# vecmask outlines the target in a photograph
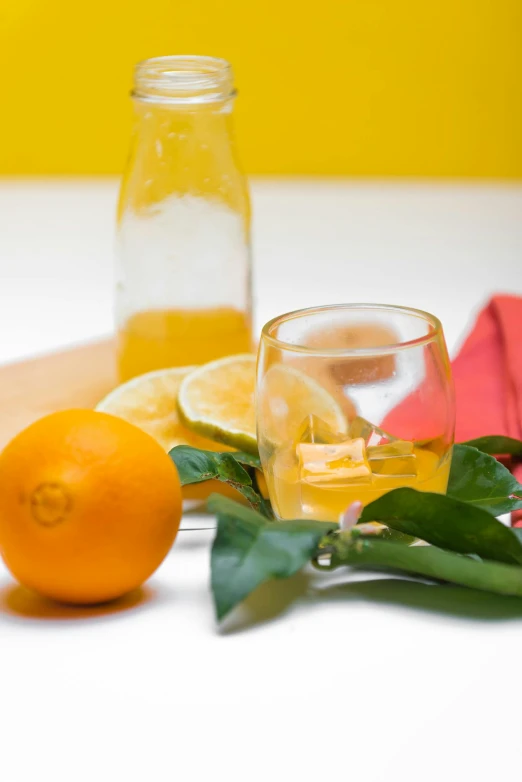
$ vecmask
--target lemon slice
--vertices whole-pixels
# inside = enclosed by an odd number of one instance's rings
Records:
[[[256,357],[250,354],[241,354],[216,360],[200,367],[191,373],[182,381],[178,395],[178,408],[181,420],[185,426],[197,435],[221,442],[240,450],[257,453],[254,397],[255,393]]]
[[[151,435],[169,452],[173,446],[187,444],[197,448],[214,451],[227,451],[227,447],[203,438],[183,426],[179,419],[177,404],[178,391],[183,380],[198,367],[191,366],[158,370],[134,378],[114,390],[97,405],[97,410],[123,418]],[[240,502],[244,501],[241,495],[230,487],[216,480],[212,480],[203,483],[186,485],[182,490],[184,500],[200,502],[206,501],[211,494],[216,492]]]
[[[326,389],[315,380],[300,370],[285,364],[274,364],[266,373],[260,386],[258,403],[262,436],[275,445],[286,443],[294,440],[299,429],[305,419],[312,415],[322,420],[336,434],[346,434],[348,430],[347,420],[340,405]]]
[[[198,367],[192,366],[157,370],[134,378],[115,389],[97,405],[96,410],[112,414],[128,421],[154,437],[167,451],[179,444],[188,444],[201,449],[217,450],[216,444],[203,439],[184,427],[179,418],[177,407],[177,397],[181,382]]]

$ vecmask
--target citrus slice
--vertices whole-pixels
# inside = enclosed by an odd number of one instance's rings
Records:
[[[240,450],[257,453],[254,397],[255,393],[256,357],[250,354],[241,354],[216,360],[200,367],[191,373],[182,381],[178,395],[178,408],[181,420],[185,426],[197,435],[221,442]]]
[[[182,380],[199,367],[190,366],[157,370],[134,378],[115,389],[98,404],[96,409],[124,419],[151,435],[167,451],[177,445],[187,444],[204,450],[219,451],[229,450],[226,446],[203,438],[183,426],[179,419],[177,404],[178,393]],[[216,480],[212,480],[197,484],[190,484],[183,487],[182,492],[184,500],[205,501],[214,491],[242,502],[241,495],[227,485]]]
[[[157,370],[134,378],[115,389],[97,405],[96,410],[114,415],[128,421],[154,437],[166,451],[179,444],[188,444],[201,449],[217,450],[216,444],[205,440],[183,426],[179,419],[177,408],[177,397],[180,386],[185,377],[191,374],[198,367],[190,366]]]
[[[275,364],[266,372],[259,390],[258,406],[263,437],[275,445],[286,443],[294,440],[304,420],[312,415],[324,422],[334,433],[346,434],[348,429],[347,420],[340,405],[326,389],[310,376],[296,368],[285,364]]]

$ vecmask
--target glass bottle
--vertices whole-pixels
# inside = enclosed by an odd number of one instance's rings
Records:
[[[250,205],[246,181],[239,167],[232,130],[232,110],[235,93],[231,66],[224,59],[196,56],[171,56],[149,59],[136,65],[133,94],[136,120],[128,163],[121,187],[118,211],[116,312],[118,333],[119,374],[121,382],[149,370],[204,363],[219,357],[252,350],[251,317]]]

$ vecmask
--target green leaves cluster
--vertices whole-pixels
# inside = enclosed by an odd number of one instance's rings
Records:
[[[239,453],[212,453],[181,445],[169,453],[177,465],[182,484],[218,479],[237,489],[249,503],[248,507],[217,495],[211,497],[208,508],[217,515],[218,526],[211,557],[211,582],[217,618],[222,619],[264,581],[290,577],[310,561],[317,567],[330,569],[347,565],[360,568],[383,568],[497,593],[522,597],[522,534],[502,524],[495,516],[522,508],[522,487],[508,470],[490,454],[494,453],[522,457],[522,442],[505,437],[490,437],[455,446],[447,496],[425,493],[406,488],[393,490],[366,506],[358,526],[349,531],[338,531],[337,525],[319,521],[273,521],[269,503],[260,494],[256,478],[260,465],[257,457]],[[368,521],[378,521],[385,527],[367,526]],[[412,539],[418,539],[430,545],[411,545]]]

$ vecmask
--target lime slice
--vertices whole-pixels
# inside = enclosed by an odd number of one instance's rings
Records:
[[[180,421],[177,408],[177,396],[182,381],[198,367],[190,366],[157,370],[134,378],[115,389],[98,404],[96,409],[122,418],[140,428],[155,438],[167,451],[179,444],[188,444],[201,449],[216,450],[216,444],[203,439],[184,427]]]
[[[294,440],[304,420],[312,415],[324,422],[335,434],[346,434],[348,430],[347,420],[340,405],[326,389],[311,377],[298,369],[285,364],[274,364],[266,373],[260,386],[258,403],[262,435],[274,445],[280,445]]]
[[[250,354],[241,354],[220,359],[201,366],[191,373],[182,381],[178,395],[178,408],[181,420],[185,426],[197,435],[221,442],[240,450],[257,453],[254,397],[255,393],[256,357]]]

